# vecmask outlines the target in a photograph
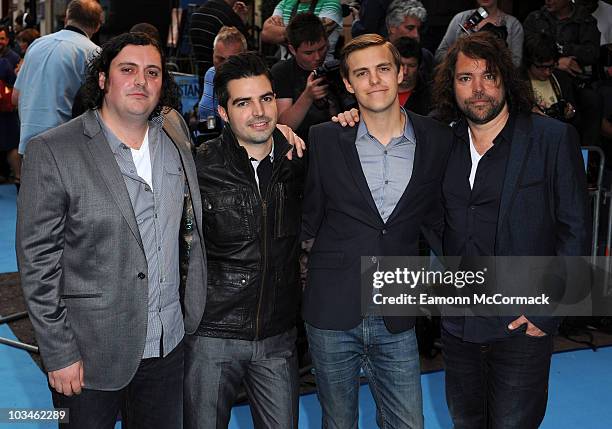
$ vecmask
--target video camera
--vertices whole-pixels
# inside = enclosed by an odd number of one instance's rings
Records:
[[[328,85],[329,93],[333,95],[340,105],[338,106],[341,111],[348,110],[356,104],[356,101],[352,95],[346,91],[346,89],[340,73],[340,60],[334,59],[326,62],[314,70],[314,75],[315,79],[320,78],[324,78],[324,82]],[[329,108],[329,101],[328,96],[319,100],[315,100],[314,105],[320,109],[325,109]]]

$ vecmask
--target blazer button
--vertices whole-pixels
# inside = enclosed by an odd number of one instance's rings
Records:
[[[381,232],[384,236],[387,232],[387,230],[386,229],[382,229]]]
[[[142,280],[142,279],[146,279],[144,278],[146,277],[144,273],[141,272],[137,274],[138,278]]]

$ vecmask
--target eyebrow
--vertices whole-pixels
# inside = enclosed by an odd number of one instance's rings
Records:
[[[353,75],[354,74],[360,71],[366,71],[369,69],[366,67],[361,67],[352,71]],[[383,63],[380,63],[375,66],[375,68],[377,68],[383,66],[391,66],[391,62],[387,62]]]
[[[138,64],[131,62],[121,62],[123,63],[119,63],[118,66],[125,66],[125,65],[138,67]],[[152,64],[150,65],[148,65],[144,68],[155,68],[159,70],[162,68],[156,65]]]
[[[232,101],[232,105],[235,105],[241,102],[245,101],[249,101],[253,99],[253,97],[239,97],[241,98],[237,98]],[[271,91],[269,91],[257,97],[258,98],[262,98],[268,96],[274,96],[274,93]]]

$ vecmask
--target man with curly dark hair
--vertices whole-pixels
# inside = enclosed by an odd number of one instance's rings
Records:
[[[454,140],[442,185],[443,204],[445,209],[442,253],[453,256],[583,256],[589,254],[590,236],[588,198],[584,166],[580,152],[577,132],[571,125],[530,112],[533,105],[528,85],[515,70],[509,49],[493,33],[479,32],[457,40],[437,70],[434,88],[434,102],[441,117],[453,121]],[[455,428],[537,428],[545,415],[553,336],[560,322],[559,318],[515,314],[509,317],[443,317],[442,343],[446,370],[446,397]],[[512,286],[521,287],[517,280]]]
[[[206,296],[206,273],[201,201],[187,127],[179,113],[167,106],[175,104],[177,89],[165,67],[164,55],[157,41],[142,33],[125,33],[107,42],[90,66],[82,96],[89,110],[77,118],[33,138],[26,149],[18,209],[17,245],[21,282],[56,407],[70,409],[68,428],[113,428],[119,409],[125,426],[132,428],[182,428],[183,402],[183,334],[195,332],[202,317]]]

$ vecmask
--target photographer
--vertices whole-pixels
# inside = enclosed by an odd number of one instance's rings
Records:
[[[542,34],[536,34],[528,37],[525,41],[523,70],[525,78],[529,81],[534,94],[535,104],[534,112],[553,117],[559,120],[577,125],[579,119],[576,114],[574,94],[571,79],[565,74],[555,70],[559,57],[554,40],[550,36]]]
[[[297,135],[306,142],[310,126],[325,122],[342,108],[336,89],[341,87],[335,76],[339,73],[328,73],[324,76],[318,76],[315,70],[324,71],[329,68],[323,67],[328,48],[326,32],[320,19],[312,13],[307,12],[296,15],[290,22],[287,28],[288,48],[294,57],[277,63],[271,70],[274,80],[279,116],[279,123],[287,125],[296,131]]]

